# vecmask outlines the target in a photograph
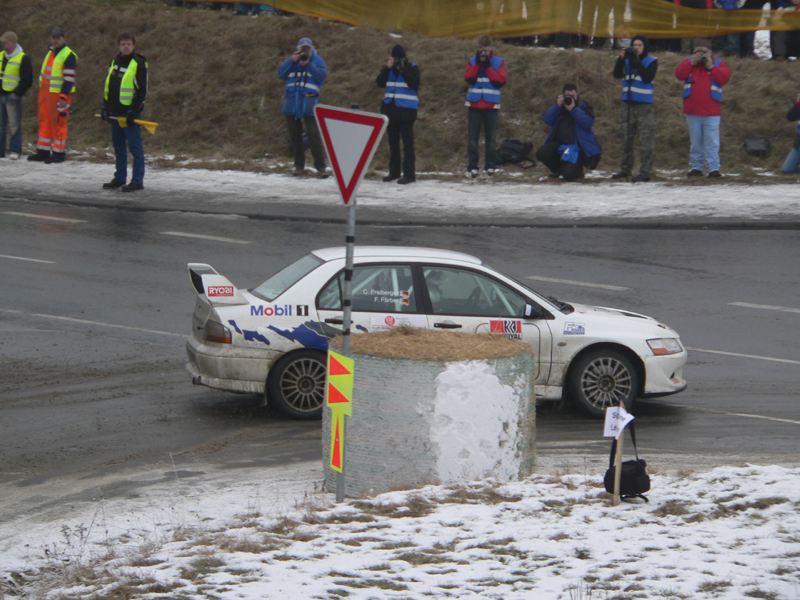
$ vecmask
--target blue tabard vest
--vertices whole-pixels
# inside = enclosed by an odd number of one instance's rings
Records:
[[[495,104],[499,106],[500,102],[500,90],[494,86],[481,67],[476,83],[470,86],[467,96],[467,102],[477,102],[482,99],[487,102]],[[494,55],[490,60],[491,68],[498,71],[504,60]],[[476,56],[470,58],[469,64],[473,66],[476,64]]]
[[[722,86],[720,85],[712,78],[712,83],[710,93],[712,99],[721,102],[722,98]],[[684,84],[683,98],[688,98],[691,93],[692,79],[691,81],[691,74]],[[721,59],[714,59],[714,66],[719,66],[721,63]]]
[[[631,100],[635,102],[646,103],[652,103],[654,94],[654,82],[645,83],[636,69],[631,69],[630,59],[625,59],[625,75],[622,81],[622,97],[623,101]],[[647,56],[640,60],[645,68],[657,59],[653,57]]]
[[[397,107],[416,109],[418,108],[418,96],[417,91],[409,87],[406,83],[402,75],[392,69],[389,74],[385,90],[384,103],[389,105],[393,99]]]
[[[286,94],[284,104],[284,114],[293,114],[297,119],[313,115],[313,106],[317,104],[322,82],[317,81],[306,68],[302,66],[297,62],[292,65],[286,79]],[[323,61],[317,54],[315,50],[310,62],[316,66]]]

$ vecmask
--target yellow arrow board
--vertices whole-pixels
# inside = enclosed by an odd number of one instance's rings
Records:
[[[354,361],[348,357],[329,351],[328,356],[328,380],[326,388],[326,403],[335,413],[352,415],[352,401]]]
[[[352,401],[354,373],[354,361],[346,356],[329,351],[327,369],[328,379],[326,389],[326,404],[332,410],[331,433],[331,449],[330,468],[343,474],[344,450],[344,431],[345,415],[350,416],[352,412]]]

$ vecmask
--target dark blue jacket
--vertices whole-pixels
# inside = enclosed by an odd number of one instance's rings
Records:
[[[299,120],[313,115],[313,108],[319,101],[320,89],[327,76],[327,68],[325,62],[314,50],[309,64],[304,67],[298,62],[294,62],[290,56],[278,69],[278,76],[286,82],[286,91],[282,111],[284,115],[293,116]]]
[[[588,157],[600,155],[602,150],[597,139],[592,131],[592,127],[595,119],[591,107],[581,100],[578,105],[572,109],[572,115],[575,121],[576,139],[581,151]],[[562,112],[567,112],[566,108],[559,107],[558,104],[553,104],[544,114],[543,119],[546,124],[552,128],[545,142],[546,143],[551,141],[557,128]]]

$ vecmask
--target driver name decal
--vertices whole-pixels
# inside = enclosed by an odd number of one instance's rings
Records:
[[[500,334],[509,339],[522,340],[521,329],[521,321],[517,320],[490,320],[490,332]]]

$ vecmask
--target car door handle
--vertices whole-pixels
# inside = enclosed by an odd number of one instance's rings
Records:
[[[451,329],[462,328],[462,325],[460,324],[455,323],[451,322],[440,322],[438,323],[434,323],[434,328]]]
[[[341,318],[328,318],[323,322],[327,323],[332,324],[343,324],[343,319]]]

